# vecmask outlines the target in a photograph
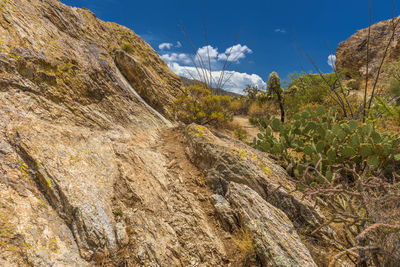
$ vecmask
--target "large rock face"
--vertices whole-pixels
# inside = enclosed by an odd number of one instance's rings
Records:
[[[368,28],[360,30],[345,41],[341,42],[336,52],[336,66],[338,70],[348,69],[350,78],[356,78],[367,75],[366,74],[367,50]],[[382,21],[376,24],[371,27],[371,32],[369,48],[369,76],[375,77],[382,60],[384,52],[392,36],[393,30],[393,23],[396,24],[400,18],[395,18],[394,22],[391,20]],[[388,50],[386,61],[398,60],[400,53],[400,27],[397,25],[394,38]]]
[[[169,108],[181,86],[180,81],[159,58],[152,48],[131,31],[119,25],[100,21],[88,10],[68,7],[55,0],[0,0],[0,266],[92,266],[97,264],[113,266],[242,266],[246,265],[275,266],[315,266],[313,260],[296,232],[303,226],[314,227],[321,223],[322,217],[310,208],[310,204],[289,193],[292,186],[286,179],[286,174],[263,154],[258,155],[264,169],[256,165],[243,165],[240,154],[251,149],[243,145],[240,150],[208,149],[193,151],[202,141],[192,137],[193,130],[179,130],[174,128]],[[250,251],[241,249],[240,231],[250,234]],[[207,165],[208,160],[198,153],[223,164],[225,169]],[[214,136],[215,143],[225,144],[233,141]]]

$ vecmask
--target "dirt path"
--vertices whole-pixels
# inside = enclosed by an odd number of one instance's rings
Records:
[[[168,187],[170,191],[170,196],[169,200],[172,207],[177,213],[171,215],[170,219],[172,225],[177,225],[172,221],[179,221],[176,217],[184,215],[191,228],[179,229],[180,234],[186,238],[187,245],[195,247],[199,243],[203,245],[203,249],[209,249],[210,255],[216,252],[211,248],[215,246],[226,252],[222,255],[222,261],[231,266],[243,266],[243,259],[240,251],[234,243],[232,234],[223,229],[220,222],[217,218],[214,207],[211,201],[212,190],[205,184],[204,174],[195,166],[189,160],[185,152],[185,146],[182,132],[175,128],[166,128],[161,134],[156,151],[164,155],[167,160],[166,165],[169,177],[174,178],[169,181]],[[216,238],[214,240],[206,238],[207,234]]]
[[[235,123],[239,125],[242,129],[246,130],[248,136],[247,141],[251,142],[252,141],[254,137],[256,137],[260,130],[249,122],[249,117],[245,116],[234,116],[233,121],[233,123]]]

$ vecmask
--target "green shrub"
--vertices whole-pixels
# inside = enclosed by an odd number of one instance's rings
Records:
[[[311,105],[318,105],[330,106],[328,93],[329,91],[329,87],[323,79],[319,75],[315,74],[306,74],[302,75],[294,73],[289,76],[289,82],[288,89],[284,91],[285,106],[286,114],[288,118],[292,118],[295,113],[301,112],[304,106]],[[329,84],[333,84],[336,79],[335,74],[325,74],[324,77]]]
[[[258,150],[278,155],[285,165],[293,167],[293,175],[300,178],[309,166],[320,173],[330,181],[336,169],[345,167],[354,168],[361,173],[367,167],[373,171],[380,171],[384,169],[389,173],[393,172],[396,161],[400,160],[399,148],[400,138],[394,135],[382,134],[377,131],[373,123],[369,122],[362,124],[356,121],[338,121],[336,109],[332,107],[328,112],[322,105],[315,113],[310,109],[294,116],[294,120],[282,124],[277,118],[266,122],[268,124],[254,140],[253,144]],[[317,175],[313,181],[308,181],[309,183],[324,182],[323,176]],[[278,132],[280,137],[275,137],[274,132]]]
[[[213,95],[210,90],[200,85],[192,85],[185,88],[183,93],[175,100],[173,107],[173,111],[179,120],[187,124],[194,123],[201,125],[210,124],[216,126],[224,126],[228,121],[232,121],[233,113],[230,108],[231,98],[228,96]]]

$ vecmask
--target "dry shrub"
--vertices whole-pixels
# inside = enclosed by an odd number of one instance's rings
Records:
[[[236,121],[230,121],[226,123],[225,128],[226,129],[232,131],[233,131],[241,127],[240,123],[239,123]]]
[[[252,103],[251,103],[249,107],[248,114],[251,117],[257,117],[261,116],[265,114],[265,110],[263,108],[259,103],[254,102]]]
[[[269,101],[267,102],[262,104],[258,102],[254,102],[250,104],[248,112],[249,117],[261,117],[267,115],[267,114],[272,115],[279,115],[279,109],[276,104],[272,103]]]

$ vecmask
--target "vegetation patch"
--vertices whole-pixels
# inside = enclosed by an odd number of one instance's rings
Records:
[[[201,125],[210,125],[218,127],[226,126],[226,122],[232,121],[233,112],[230,108],[231,98],[227,96],[213,95],[209,89],[199,85],[192,85],[185,88],[183,93],[175,100],[172,109],[177,118],[186,124],[195,123]]]

